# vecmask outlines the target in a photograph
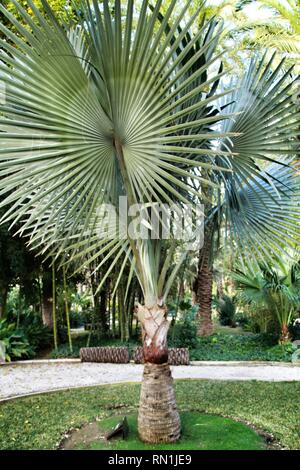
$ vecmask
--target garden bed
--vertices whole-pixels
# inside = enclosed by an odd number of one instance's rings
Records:
[[[292,354],[293,350],[290,344],[283,346],[278,345],[276,337],[269,335],[246,333],[235,333],[233,328],[228,331],[217,333],[209,337],[198,338],[196,342],[196,347],[189,348],[191,361],[261,361],[284,362],[291,362]],[[70,357],[79,358],[79,354],[80,348],[85,347],[87,341],[85,337],[77,337],[73,342],[73,352],[71,353],[67,344],[63,344],[58,347],[57,352],[53,350],[50,356],[52,358],[63,358]],[[126,346],[129,348],[130,358],[133,359],[135,349],[141,344],[137,341],[132,341],[125,343],[117,339],[99,339],[93,336],[89,346]],[[186,347],[185,343],[181,345],[176,344],[176,347]],[[169,347],[173,346],[172,341],[169,341]],[[229,333],[232,329],[232,334]]]

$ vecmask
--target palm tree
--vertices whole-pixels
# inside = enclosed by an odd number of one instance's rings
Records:
[[[174,442],[180,437],[180,423],[168,364],[167,333],[169,325],[165,300],[184,255],[179,257],[173,272],[169,272],[170,257],[163,258],[162,239],[140,239],[129,233],[129,224],[117,226],[117,231],[112,233],[113,217],[109,218],[108,231],[103,235],[104,216],[100,209],[107,203],[116,207],[120,197],[126,196],[130,207],[137,203],[145,203],[156,208],[159,203],[194,204],[190,194],[198,194],[190,182],[213,184],[201,176],[201,168],[216,168],[215,159],[221,151],[200,146],[207,137],[220,138],[220,132],[208,133],[205,126],[223,119],[223,115],[212,112],[214,102],[226,93],[215,94],[215,84],[221,74],[208,75],[207,70],[219,61],[215,51],[220,28],[213,19],[204,23],[185,47],[182,40],[197,18],[198,10],[177,33],[189,5],[189,1],[177,16],[172,16],[176,1],[171,2],[162,24],[156,28],[161,1],[157,2],[152,12],[148,8],[148,2],[144,0],[133,27],[134,3],[129,1],[124,15],[117,0],[112,14],[107,0],[100,6],[97,1],[81,3],[77,24],[67,31],[58,22],[47,2],[43,1],[44,15],[29,0],[28,4],[35,16],[35,20],[14,0],[14,5],[27,25],[27,29],[1,5],[0,10],[16,29],[18,34],[0,24],[0,29],[9,41],[0,41],[5,51],[0,68],[6,87],[6,102],[1,104],[1,134],[0,193],[7,196],[2,205],[11,205],[2,220],[23,223],[19,233],[29,237],[29,245],[49,257],[63,260],[57,267],[77,261],[79,270],[101,256],[98,270],[110,259],[111,264],[98,287],[99,291],[119,260],[123,259],[114,294],[127,262],[131,263],[129,283],[135,271],[143,292],[144,305],[137,305],[137,315],[142,326],[145,366],[139,413],[139,432],[142,439],[149,442]],[[200,37],[204,38],[200,49],[192,57],[190,52]],[[164,30],[170,20],[172,25],[169,33]],[[183,45],[176,59],[174,52]],[[201,61],[201,67],[193,67],[197,61]]]
[[[264,56],[261,60],[253,59],[241,81],[236,84],[237,90],[226,96],[228,112],[237,114],[236,119],[221,123],[223,133],[227,131],[241,134],[226,141],[221,140],[221,149],[229,148],[241,156],[233,164],[235,168],[232,173],[216,175],[216,181],[224,177],[224,189],[215,196],[211,192],[211,203],[208,212],[204,246],[199,255],[198,270],[194,285],[196,300],[200,306],[197,318],[199,336],[210,335],[213,331],[212,319],[211,315],[212,311],[213,260],[216,247],[213,240],[225,224],[226,228],[225,235],[232,243],[228,245],[236,255],[246,253],[257,263],[268,257],[269,261],[279,256],[283,248],[280,242],[284,236],[285,243],[289,243],[285,237],[288,229],[295,234],[295,219],[299,217],[299,177],[290,158],[297,153],[297,105],[292,102],[290,94],[291,86],[289,78],[292,68],[284,72],[284,60],[272,72],[272,65],[275,59],[275,54],[266,65]],[[226,165],[224,158],[220,157],[220,165]],[[266,167],[268,160],[273,162]],[[291,107],[287,107],[285,103],[290,103]],[[287,171],[286,165],[291,166]]]
[[[287,58],[286,66],[296,61],[298,74],[299,72],[300,48],[300,7],[299,0],[220,0],[220,2],[207,2],[203,10],[209,17],[214,15],[225,20],[225,25],[220,42],[228,48],[226,59],[231,64],[237,69],[237,73],[241,73],[245,70],[245,66],[252,53],[258,49],[264,51],[267,47],[272,53],[275,49],[278,53],[278,59],[283,56]],[[248,11],[248,5],[254,5],[256,14],[253,16],[252,10]]]
[[[271,317],[275,317],[280,327],[280,334],[279,343],[284,343],[290,341],[289,325],[300,306],[300,275],[299,262],[293,263],[289,261],[276,270],[267,265],[256,268],[249,266],[248,270],[238,271],[232,274],[233,278],[237,283],[240,300],[246,304],[250,305],[251,309],[259,310],[264,309],[268,312]]]
[[[28,245],[58,262],[57,268],[76,262],[78,271],[100,257],[99,270],[109,259],[112,263],[99,284],[99,290],[122,259],[122,263],[113,296],[126,266],[130,264],[127,289],[135,272],[143,293],[144,305],[137,304],[137,314],[142,327],[145,365],[141,394],[138,423],[140,438],[147,442],[174,442],[180,437],[180,422],[168,363],[167,334],[169,325],[165,300],[186,252],[177,240],[170,240],[170,250],[166,256],[166,244],[149,223],[148,211],[157,212],[163,202],[179,208],[190,205],[196,215],[200,185],[215,186],[225,181],[227,173],[236,171],[251,178],[256,172],[256,166],[249,174],[249,164],[238,164],[239,157],[231,151],[208,144],[224,137],[234,138],[236,134],[226,130],[225,134],[211,126],[233,116],[219,112],[215,104],[231,90],[217,92],[219,80],[226,73],[219,68],[220,55],[215,52],[222,25],[213,19],[204,22],[185,40],[186,34],[194,28],[199,11],[182,22],[189,7],[189,1],[178,14],[172,15],[177,0],[172,0],[160,25],[158,19],[161,0],[150,11],[147,0],[143,1],[140,11],[135,11],[133,0],[128,1],[126,12],[122,11],[120,1],[116,0],[112,14],[107,0],[100,5],[97,0],[81,2],[77,23],[67,30],[59,24],[47,2],[43,0],[44,15],[37,9],[31,0],[27,2],[35,15],[35,20],[14,0],[15,5],[28,27],[24,27],[0,5],[0,10],[17,29],[17,35],[0,23],[0,29],[10,41],[0,41],[5,51],[0,68],[6,87],[6,103],[1,103],[0,196],[6,196],[3,205],[10,205],[2,222],[21,223],[20,235],[28,236]],[[138,222],[131,214],[124,223],[118,202],[125,198],[130,208],[140,203],[146,208]],[[135,237],[141,224],[155,237]],[[107,217],[101,210],[109,204],[117,209]],[[170,270],[170,260],[175,257],[174,269]]]
[[[296,70],[299,74],[300,56],[300,7],[299,0],[251,0],[245,4],[254,4],[257,13],[254,18],[247,16],[247,11],[243,4],[241,10],[236,14],[231,16],[231,25],[227,30],[226,38],[231,39],[231,51],[230,56],[234,63],[239,63],[242,69],[244,68],[242,64],[240,55],[241,51],[244,58],[250,55],[253,50],[261,49],[263,52],[267,47],[272,53],[275,49],[278,53],[278,60],[283,57],[287,58],[286,66],[296,62],[297,65]],[[239,59],[235,62],[235,56]]]
[[[274,48],[284,54],[289,53],[295,54],[299,62],[300,56],[300,4],[299,0],[286,0],[282,1],[274,0],[259,0],[258,4],[261,8],[266,7],[269,11],[273,13],[273,17],[261,22],[258,21],[255,28],[255,35],[253,40],[263,47]]]

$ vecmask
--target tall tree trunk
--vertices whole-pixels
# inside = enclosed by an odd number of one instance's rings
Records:
[[[64,294],[65,310],[67,327],[68,339],[69,343],[69,347],[71,354],[73,351],[72,340],[70,323],[69,304],[66,276],[65,267],[63,267],[63,280]]]
[[[156,306],[148,308],[145,306],[139,305],[137,310],[138,318],[142,326],[143,351],[145,364],[141,389],[138,422],[138,427],[139,435],[142,441],[150,443],[175,442],[180,438],[180,419],[176,404],[172,378],[168,360],[167,334],[169,326],[166,306]]]
[[[110,331],[111,327],[111,285],[110,280],[108,280],[107,285],[108,292],[107,297],[107,317],[106,315],[107,324],[106,322],[108,332]]]
[[[105,287],[101,290],[100,295],[99,310],[100,322],[101,332],[104,336],[107,332],[108,327],[107,322],[107,294],[106,290],[107,286],[107,283],[105,283]]]
[[[217,294],[218,298],[222,298],[224,295],[223,281],[223,277],[221,276],[220,276],[217,281]]]
[[[228,295],[232,297],[234,295],[235,289],[235,282],[231,276],[230,275],[225,277],[225,285],[226,291],[228,294]],[[233,271],[234,271],[234,257],[232,252],[230,252],[229,259],[227,260],[227,264],[226,269],[229,273]]]
[[[200,250],[197,276],[194,287],[195,291],[195,299],[199,306],[199,310],[196,316],[197,330],[197,334],[200,336],[209,336],[213,333],[212,312],[212,297],[213,275],[213,270],[211,261],[212,239],[212,234],[208,227],[205,231],[203,248]]]
[[[58,344],[57,324],[56,309],[56,276],[55,263],[53,260],[52,269],[52,297],[53,301],[52,306],[53,329],[54,348],[57,350]]]
[[[43,325],[46,326],[47,326],[52,329],[53,325],[52,309],[53,307],[52,297],[44,296],[43,295],[42,310],[42,317]]]
[[[281,331],[279,340],[279,344],[283,344],[287,343],[291,341],[291,336],[288,327],[288,325],[284,323],[281,326]]]
[[[123,297],[121,289],[121,287],[119,287],[118,292],[118,315],[119,331],[119,335],[122,342],[125,340],[125,331],[124,312],[124,308]]]
[[[53,309],[52,286],[52,275],[50,269],[48,270],[43,270],[42,279],[42,303],[41,307],[42,313],[42,320],[44,325],[52,329],[53,327]]]
[[[0,319],[6,315],[7,298],[8,294],[8,285],[4,285],[6,286],[2,286],[0,290]]]
[[[132,334],[132,320],[134,308],[135,295],[133,291],[130,291],[127,297],[127,300],[125,304],[125,314],[126,312],[125,319],[125,340],[128,342]]]
[[[116,296],[115,294],[112,300],[112,335],[114,339],[116,335]]]

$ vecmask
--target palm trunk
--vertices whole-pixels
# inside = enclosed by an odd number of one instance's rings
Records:
[[[224,295],[223,281],[223,277],[219,277],[217,281],[217,296],[218,298],[222,298]]]
[[[151,308],[139,305],[138,308],[138,317],[142,325],[143,347],[144,359],[145,363],[141,390],[138,420],[138,427],[139,435],[142,441],[150,443],[169,443],[176,442],[180,437],[180,419],[176,404],[172,378],[168,360],[167,334],[169,325],[165,306],[161,307],[157,305]]]
[[[53,298],[52,307],[53,329],[54,347],[56,351],[58,346],[57,326],[56,307],[56,278],[55,263],[53,260],[52,269],[52,300]]]
[[[199,310],[196,317],[197,331],[198,336],[209,336],[213,333],[212,312],[212,297],[213,273],[211,261],[212,237],[208,230],[205,232],[204,245],[199,256],[199,260],[197,278],[195,284],[195,297],[196,301],[199,305]]]
[[[53,309],[52,286],[52,276],[50,268],[46,269],[44,267],[42,278],[42,293],[41,291],[42,303],[41,308],[42,312],[42,316],[43,326],[48,326],[51,330],[53,327],[53,314],[52,316]]]
[[[123,299],[122,290],[119,286],[118,297],[118,312],[119,330],[121,342],[124,342],[125,340],[125,327],[124,308],[124,304]]]
[[[279,344],[283,344],[287,343],[291,341],[291,336],[288,327],[288,325],[284,324],[282,324],[281,327],[281,332],[279,340]]]
[[[6,285],[2,287],[0,291],[0,319],[6,315],[6,309],[8,293],[8,286]]]
[[[100,321],[101,335],[106,335],[108,327],[107,322],[107,293],[106,289],[109,283],[105,283],[105,288],[101,290],[100,295],[99,307]]]
[[[71,333],[70,320],[69,307],[67,291],[67,285],[65,269],[63,266],[63,281],[64,293],[65,309],[67,328],[68,338],[69,344],[69,348],[71,353],[73,352],[72,339]]]
[[[112,300],[112,335],[114,339],[116,335],[116,296],[115,294]]]
[[[42,308],[42,317],[43,325],[46,326],[47,326],[52,329],[53,327],[53,316],[52,318],[53,304],[52,297],[44,296],[43,295]]]

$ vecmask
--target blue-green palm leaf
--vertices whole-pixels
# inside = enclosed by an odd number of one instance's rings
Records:
[[[270,262],[279,257],[282,251],[288,252],[296,247],[299,242],[299,190],[300,186],[299,173],[293,164],[299,151],[299,109],[294,100],[292,89],[297,78],[291,78],[291,71],[285,72],[283,62],[273,69],[274,55],[269,62],[265,63],[265,57],[259,60],[255,59],[251,62],[245,75],[235,90],[224,100],[229,102],[228,111],[236,114],[233,118],[222,123],[222,132],[230,131],[235,133],[235,136],[221,139],[221,148],[233,151],[239,158],[229,159],[225,156],[220,157],[218,162],[226,167],[226,160],[232,169],[232,173],[217,173],[216,180],[222,179],[224,189],[220,195],[220,203],[212,212],[220,222],[223,215],[235,247],[242,254],[259,262],[264,259]]]
[[[10,205],[3,220],[19,224],[21,234],[30,236],[29,242],[32,247],[56,256],[63,254],[67,260],[100,256],[105,260],[111,256],[115,261],[121,256],[133,256],[140,281],[145,288],[147,276],[152,287],[157,283],[143,267],[153,259],[151,245],[126,239],[99,239],[98,232],[102,222],[99,218],[99,206],[103,203],[117,203],[119,195],[127,195],[130,203],[190,202],[190,193],[197,195],[189,180],[216,184],[194,169],[209,168],[218,169],[214,159],[224,153],[230,158],[230,152],[200,146],[207,139],[207,131],[200,132],[199,127],[207,122],[214,123],[224,118],[220,114],[208,116],[206,109],[228,92],[210,93],[215,81],[213,75],[204,80],[207,69],[220,61],[215,53],[220,27],[214,20],[204,23],[175,58],[175,51],[196,20],[198,12],[178,29],[189,6],[189,1],[177,16],[172,15],[176,1],[171,2],[163,21],[159,26],[158,15],[162,1],[158,1],[151,12],[147,0],[143,1],[138,17],[133,22],[134,2],[128,1],[126,15],[121,10],[120,1],[116,0],[113,15],[106,0],[100,5],[97,1],[81,3],[77,27],[70,30],[60,26],[46,1],[42,1],[45,12],[41,13],[31,0],[27,2],[35,15],[33,20],[16,0],[12,1],[27,24],[26,28],[1,6],[0,10],[14,26],[17,34],[0,24],[0,29],[9,41],[0,40],[4,52],[0,66],[1,77],[6,86],[6,102],[1,104],[0,133],[0,194],[3,205]],[[190,50],[201,37],[206,37],[197,53],[190,56]],[[205,58],[202,67],[193,67],[199,57]],[[164,31],[167,23],[171,25],[169,32]],[[223,136],[218,131],[214,137]]]

